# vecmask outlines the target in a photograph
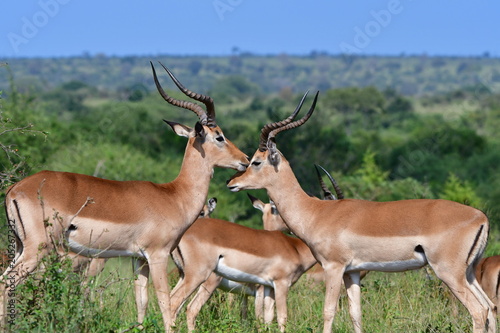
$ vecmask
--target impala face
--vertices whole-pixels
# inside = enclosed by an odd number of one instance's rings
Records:
[[[286,160],[276,147],[275,136],[281,131],[301,126],[308,120],[314,111],[319,93],[318,91],[308,112],[304,117],[297,121],[293,121],[300,110],[308,93],[306,91],[295,111],[289,117],[284,120],[266,125],[262,130],[258,149],[252,158],[249,166],[245,172],[235,174],[227,183],[228,188],[233,192],[237,192],[241,190],[252,189],[259,189],[268,188],[276,182],[279,178],[279,173],[282,163],[288,165]]]
[[[219,127],[211,128],[205,126],[205,133],[206,131],[205,140],[208,142],[212,143],[206,153],[216,157],[214,162],[216,167],[234,169],[240,171],[245,171],[247,166],[249,165],[248,156],[240,151],[234,144],[225,137],[222,131]]]
[[[273,174],[278,176],[279,163],[273,162],[274,161],[283,159],[279,152],[277,152],[278,156],[273,159],[269,158],[269,151],[262,152],[258,150],[257,151],[252,158],[249,165],[245,171],[236,174],[231,178],[227,184],[228,188],[233,192],[237,192],[242,190],[257,189],[262,189],[267,187],[270,182],[272,182]]]
[[[263,215],[262,216],[263,225],[265,230],[274,231],[274,230],[281,231],[289,231],[289,229],[286,225],[272,200],[267,205],[259,199],[249,194],[247,194],[252,203],[253,207],[261,211]]]
[[[219,126],[211,127],[197,123],[194,129],[184,125],[169,121],[165,121],[170,125],[176,134],[189,138],[190,142],[189,142],[201,156],[210,156],[212,159],[212,164],[216,167],[233,169],[239,171],[244,171],[249,163],[247,155],[242,152],[230,141],[225,137]]]
[[[199,218],[203,218],[210,217],[211,213],[215,210],[217,203],[217,198],[213,197],[207,200],[207,204],[205,205],[199,215]]]

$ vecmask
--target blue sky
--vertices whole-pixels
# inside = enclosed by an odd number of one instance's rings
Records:
[[[475,56],[488,52],[491,56],[500,57],[500,1],[389,0],[357,1],[323,0],[319,1],[267,0],[161,0],[132,1],[100,0],[10,0],[3,2],[0,14],[0,58],[68,56],[103,53],[107,55],[227,55],[236,50],[258,54],[277,54],[282,53],[304,55],[314,51],[325,51],[332,54],[343,53],[388,55],[413,54]]]

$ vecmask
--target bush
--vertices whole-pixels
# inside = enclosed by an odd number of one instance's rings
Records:
[[[48,331],[59,332],[82,332],[93,326],[95,320],[99,321],[99,316],[95,315],[97,305],[88,298],[81,283],[81,279],[79,275],[72,273],[71,260],[61,258],[56,254],[52,254],[42,259],[41,264],[45,268],[37,273],[29,275],[23,283],[17,287],[16,293],[20,296],[16,301],[17,315],[10,329],[17,332],[44,332]]]

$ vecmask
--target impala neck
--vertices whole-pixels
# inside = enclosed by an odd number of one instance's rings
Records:
[[[177,177],[170,183],[164,185],[173,187],[175,190],[175,200],[183,205],[181,209],[185,211],[190,223],[194,222],[199,213],[203,209],[208,193],[209,186],[214,170],[214,166],[208,155],[201,150],[194,147],[195,138],[190,138],[189,142],[186,148],[180,171]]]
[[[313,212],[308,202],[320,200],[316,198],[312,198],[302,189],[291,168],[287,161],[283,160],[280,166],[280,171],[267,188],[268,195],[274,202],[285,223],[294,234],[303,240],[304,230],[311,226],[305,222],[310,220],[310,216]]]

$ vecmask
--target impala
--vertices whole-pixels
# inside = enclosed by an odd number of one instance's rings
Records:
[[[325,272],[324,333],[331,332],[342,280],[344,279],[348,295],[350,315],[356,332],[362,332],[360,296],[360,270],[393,272],[417,269],[428,264],[472,315],[474,332],[495,332],[495,307],[481,288],[473,273],[486,247],[489,229],[488,219],[481,211],[452,201],[419,199],[390,202],[374,202],[351,199],[327,201],[309,197],[301,188],[287,160],[276,147],[276,136],[279,132],[301,126],[313,113],[318,93],[312,107],[302,119],[284,125],[279,122],[268,124],[262,129],[259,147],[252,158],[246,171],[235,174],[227,184],[231,191],[250,189],[265,189],[291,231],[308,245]]]
[[[219,284],[222,278],[232,281],[259,284],[264,286],[265,303],[270,302],[274,292],[280,330],[284,331],[287,317],[286,312],[286,299],[289,289],[305,271],[315,264],[316,260],[307,246],[300,240],[277,231],[257,230],[223,220],[209,218],[198,220],[186,231],[173,254],[174,262],[183,272],[182,277],[172,291],[171,296],[172,317],[176,318],[180,308],[186,300],[199,286],[203,285],[192,304],[188,309],[188,327],[191,332],[194,328],[194,320],[199,310]],[[273,320],[273,310],[271,306],[266,306],[270,311],[264,318],[267,323]]]
[[[187,306],[187,323],[189,332],[195,329],[196,319],[201,309],[211,296],[213,292],[217,288],[230,293],[244,296],[241,310],[242,317],[246,318],[247,314],[247,310],[248,296],[255,296],[255,315],[259,320],[264,318],[263,310],[264,306],[264,289],[253,284],[242,283],[229,280],[221,277],[212,272],[205,281],[198,287],[198,291]],[[181,237],[180,244],[171,254],[172,258],[178,267],[180,275],[179,283],[185,276],[182,255],[180,252],[179,246],[183,247],[183,242]],[[209,218],[211,213],[216,205],[211,206],[209,200],[209,205],[205,205],[204,210],[200,215],[200,219],[205,218]],[[174,313],[175,318],[179,310]],[[203,221],[198,222],[203,224]],[[183,305],[181,304],[179,308]]]
[[[219,279],[214,272],[209,277],[198,289],[197,293],[187,307],[187,313],[188,327],[195,327],[196,318],[203,305],[211,295],[211,293],[206,296],[199,295],[205,293],[210,284],[215,283],[217,288],[227,292],[231,293],[228,298],[230,302],[234,301],[233,295],[243,295],[241,314],[243,318],[247,318],[248,306],[248,296],[252,296],[256,297],[255,302],[255,314],[257,319],[264,319],[263,309],[264,305],[263,292],[264,292],[262,287],[251,284],[245,284],[225,279],[226,278]],[[210,198],[200,214],[199,218],[210,217],[211,214],[215,209],[218,200],[215,198]],[[175,249],[172,256],[177,255],[177,249]],[[181,275],[184,273],[179,269]]]
[[[498,308],[500,304],[499,294],[500,282],[500,255],[488,257],[481,259],[476,269],[476,277],[486,294]]]
[[[217,204],[217,199],[214,197],[211,198],[207,200],[207,204],[204,205],[202,210],[199,215],[199,218],[209,217],[213,211],[214,211]]]
[[[74,173],[43,171],[26,178],[10,188],[5,200],[9,224],[16,232],[18,256],[2,276],[16,285],[36,268],[41,258],[51,250],[66,242],[70,250],[80,255],[103,258],[129,256],[135,258],[138,277],[135,282],[137,292],[141,292],[146,285],[150,271],[166,331],[170,332],[170,302],[167,272],[167,264],[170,252],[176,247],[182,235],[197,218],[205,202],[214,167],[230,168],[243,171],[248,164],[247,156],[225,137],[220,127],[216,124],[214,104],[210,97],[195,93],[185,88],[166,67],[162,65],[172,80],[184,94],[204,104],[206,109],[193,102],[178,100],[167,95],[159,83],[154,67],[151,63],[155,83],[160,94],[169,104],[193,111],[199,118],[194,129],[178,123],[166,121],[177,135],[189,138],[178,177],[169,183],[157,184],[145,181],[113,181]],[[142,308],[143,294],[137,293],[138,309]],[[138,312],[138,321],[143,322],[144,313]],[[2,282],[2,297],[5,302],[5,284]]]

